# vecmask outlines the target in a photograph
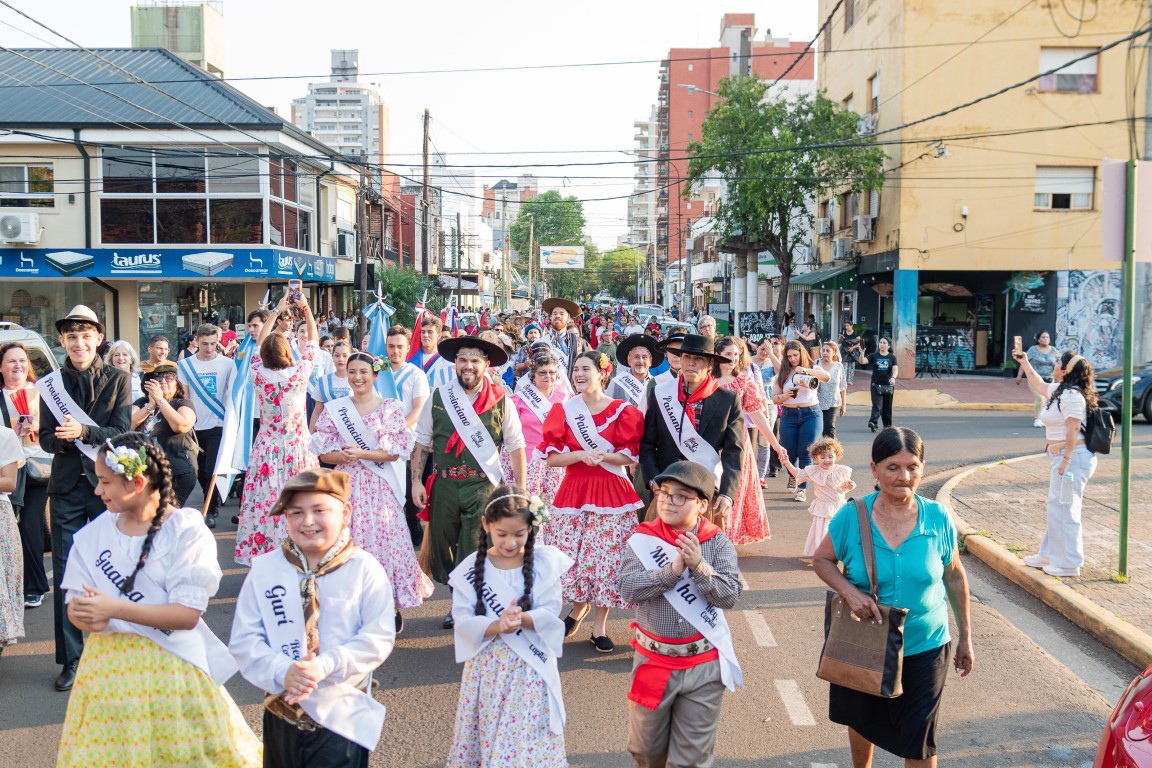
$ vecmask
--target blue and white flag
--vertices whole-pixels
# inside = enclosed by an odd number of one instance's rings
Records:
[[[367,352],[376,357],[387,359],[386,339],[389,326],[389,318],[395,313],[395,309],[383,301],[381,294],[381,287],[378,283],[376,294],[377,300],[362,312],[369,319],[370,327],[367,348]],[[399,395],[390,365],[386,362],[376,379],[375,388],[382,397],[399,400]]]
[[[224,414],[222,434],[214,471],[217,476],[232,477],[248,468],[253,438],[253,420],[256,414],[255,403],[256,395],[252,381],[251,357],[258,352],[255,338],[249,333],[237,349],[234,360],[237,370],[232,382],[231,397]]]

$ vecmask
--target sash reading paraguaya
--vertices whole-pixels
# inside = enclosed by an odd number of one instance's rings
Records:
[[[461,440],[476,460],[491,483],[496,486],[501,482],[503,477],[498,454],[494,441],[486,426],[481,422],[470,400],[456,388],[454,381],[439,387],[445,408],[454,428]]]
[[[607,440],[601,436],[594,422],[593,417],[582,396],[576,396],[564,402],[563,406],[566,422],[578,441],[591,450],[600,451],[606,454],[614,453],[618,450]],[[598,466],[602,469],[630,481],[623,467],[618,465],[601,462]]]
[[[260,616],[271,648],[276,649],[295,662],[307,654],[304,608],[300,598],[300,573],[282,557],[263,556],[255,559],[250,573],[259,601]],[[370,674],[364,681],[365,691],[347,682],[334,683],[324,682],[298,705],[321,726],[370,750],[374,750],[379,741],[386,713],[386,708],[366,692],[371,680]]]
[[[63,386],[63,373],[60,369],[37,380],[35,386],[60,425],[70,416],[83,426],[96,427],[100,426],[90,418],[68,393]],[[100,447],[84,443],[78,439],[73,441],[74,446],[91,460],[95,461]]]
[[[184,373],[184,379],[188,381],[191,391],[195,392],[198,398],[211,413],[223,422],[225,415],[225,406],[216,395],[208,391],[203,381],[197,373],[195,368],[191,362],[192,356],[181,359],[177,364],[178,368]]]
[[[553,404],[532,382],[530,376],[525,376],[520,379],[516,388],[516,393],[538,419],[542,425],[543,424]]]
[[[546,684],[549,697],[549,717],[550,729],[554,734],[563,735],[566,716],[562,695],[560,677],[556,658],[547,654],[535,632],[522,628],[514,633],[501,633],[498,638],[506,643]],[[496,621],[512,602],[520,597],[509,588],[508,584],[499,578],[491,561],[484,563],[485,575],[481,594],[487,617]],[[470,578],[451,585],[458,589],[466,588],[475,590]],[[470,567],[466,573],[473,573]]]
[[[680,615],[709,641],[718,650],[722,683],[730,690],[743,686],[742,672],[735,654],[730,628],[723,610],[715,606],[702,596],[692,581],[686,568],[676,586],[664,593],[664,597]],[[678,549],[662,539],[643,533],[634,533],[627,542],[646,570],[659,570],[672,561],[678,553]]]
[[[341,437],[348,443],[369,451],[381,450],[379,441],[367,426],[350,397],[345,397],[324,403],[324,409],[333,420]],[[399,499],[404,499],[405,483],[399,460],[388,462],[376,462],[364,459],[358,460],[375,474],[384,479]]]
[[[679,379],[674,379],[657,385],[654,390],[657,406],[672,437],[677,443],[679,449],[686,458],[699,464],[710,470],[719,486],[722,472],[721,458],[718,452],[700,436],[690,419],[686,418],[683,409],[679,408],[678,393]]]
[[[120,593],[121,587],[135,568],[136,560],[125,556],[118,543],[114,516],[107,513],[76,533],[72,557],[79,555],[101,592],[118,599],[145,605],[164,605],[169,603],[168,592],[149,578],[143,569],[138,572],[131,592],[125,595]],[[192,630],[162,630],[139,624],[124,622],[134,632],[154,642],[168,652],[203,671],[218,685],[222,685],[237,672],[238,668],[226,645],[216,637],[201,618]]]
[[[643,412],[645,412],[648,398],[644,397],[646,385],[634,377],[630,371],[625,371],[616,377],[615,381],[626,394],[631,404],[635,406]]]

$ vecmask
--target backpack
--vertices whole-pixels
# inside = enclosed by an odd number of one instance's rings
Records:
[[[1111,413],[1101,408],[1088,411],[1082,430],[1085,438],[1086,447],[1094,454],[1109,454],[1116,431],[1115,421]]]

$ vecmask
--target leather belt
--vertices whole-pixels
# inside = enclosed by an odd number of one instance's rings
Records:
[[[714,648],[713,644],[705,638],[679,643],[667,643],[656,640],[639,629],[635,629],[635,641],[644,649],[663,656],[678,658],[682,658],[694,656],[710,651]]]
[[[487,477],[484,473],[465,465],[463,466],[458,466],[442,468],[438,467],[435,472],[436,477],[446,479],[478,479]]]

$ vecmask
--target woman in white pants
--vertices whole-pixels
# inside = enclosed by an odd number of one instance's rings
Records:
[[[1097,468],[1097,456],[1087,448],[1081,428],[1089,412],[1097,407],[1093,368],[1086,359],[1072,352],[1063,352],[1053,370],[1054,383],[1048,383],[1035,370],[1024,352],[1012,355],[1024,371],[1034,392],[1045,400],[1040,413],[1040,420],[1045,427],[1048,453],[1051,465],[1047,507],[1047,528],[1038,553],[1024,558],[1026,565],[1042,569],[1051,576],[1078,577],[1084,561],[1083,535],[1081,519],[1084,487]]]

